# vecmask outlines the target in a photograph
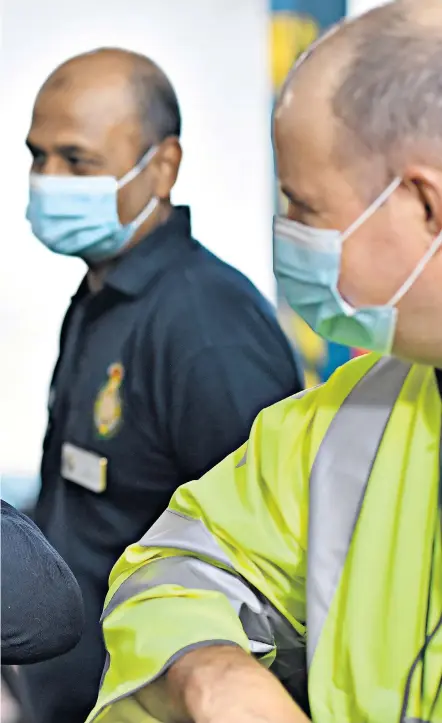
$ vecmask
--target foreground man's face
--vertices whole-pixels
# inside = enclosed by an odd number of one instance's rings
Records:
[[[370,177],[370,165],[365,158],[357,158],[358,149],[354,148],[354,164],[340,164],[336,151],[336,140],[340,131],[339,122],[334,116],[322,81],[315,85],[313,74],[309,72],[294,80],[285,95],[275,115],[274,132],[274,143],[280,186],[289,203],[288,217],[312,227],[334,229],[344,232],[370,205],[377,197],[373,193],[374,181]],[[344,243],[339,286],[342,295],[354,306],[386,304],[413,271],[427,248],[428,234],[420,202],[404,184]],[[422,285],[419,281],[400,304],[406,309]],[[348,153],[350,159],[353,151],[350,146]],[[379,193],[385,189],[381,187],[374,193]],[[385,180],[385,187],[393,179]]]
[[[346,231],[375,200],[394,178],[386,173],[387,159],[363,153],[358,143],[342,126],[333,113],[331,100],[342,69],[323,48],[319,53],[320,60],[308,61],[308,70],[302,67],[296,71],[277,108],[274,124],[274,145],[280,186],[289,203],[287,214],[289,218],[312,227]],[[399,170],[403,182],[381,208],[344,242],[340,269],[339,288],[341,293],[353,306],[384,305],[394,296],[414,271],[442,228],[442,170],[413,164]],[[409,359],[438,365],[442,360],[442,333],[439,320],[442,303],[442,251],[439,251],[398,305],[399,316],[394,347],[395,353]],[[344,162],[337,150],[337,140],[348,139]]]
[[[336,144],[337,122],[333,117],[330,105],[314,86],[309,87],[302,81],[294,83],[293,89],[276,113],[274,132],[276,157],[280,186],[289,203],[288,217],[309,226],[344,231],[362,214],[375,198],[363,197],[350,174],[337,163],[335,148]],[[340,283],[341,294],[355,305],[385,304],[399,288],[412,268],[412,262],[408,263],[403,259],[401,225],[396,217],[397,197],[393,197],[344,243]],[[364,188],[364,179],[360,178],[360,188]],[[370,184],[367,178],[367,189]]]

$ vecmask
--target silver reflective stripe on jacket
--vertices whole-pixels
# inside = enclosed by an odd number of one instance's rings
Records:
[[[176,585],[189,589],[207,590],[220,592],[226,596],[240,619],[244,616],[249,623],[248,635],[250,640],[252,653],[263,654],[271,651],[274,646],[273,636],[262,605],[258,598],[241,579],[229,572],[195,558],[184,556],[179,556],[155,561],[141,568],[128,578],[112,597],[104,613],[104,617],[110,615],[120,604],[142,592],[163,585]]]
[[[138,544],[145,547],[159,547],[169,549],[175,549],[179,551],[184,551],[208,558],[221,565],[233,570],[230,560],[201,520],[190,518],[180,513],[167,509],[141,539]]]
[[[312,469],[310,481],[307,593],[307,661],[310,666],[342,572],[363,501],[374,461],[395,403],[411,366],[391,358],[386,358],[376,363],[351,392],[335,416],[321,444]]]
[[[103,612],[102,621],[106,618],[122,603],[144,591],[160,585],[173,584],[189,589],[217,591],[225,595],[236,612],[249,639],[251,652],[258,655],[266,654],[276,647],[282,651],[300,651],[301,657],[305,657],[304,642],[288,622],[261,596],[250,587],[236,572],[232,564],[202,521],[191,518],[171,510],[167,510],[142,538],[139,544],[148,547],[158,547],[176,550],[183,554],[152,562],[136,571],[117,589]],[[214,562],[207,562],[184,553],[190,553],[209,559]]]

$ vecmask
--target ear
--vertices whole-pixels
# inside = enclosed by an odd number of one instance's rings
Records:
[[[414,195],[421,205],[422,210],[422,214],[426,224],[428,232],[433,238],[442,232],[442,171],[429,167],[421,165],[416,165],[408,168],[403,175],[403,182]]]
[[[154,185],[154,195],[161,200],[168,200],[175,184],[177,179],[182,157],[182,150],[178,138],[174,137],[170,137],[163,141],[154,160],[156,167],[156,179]]]

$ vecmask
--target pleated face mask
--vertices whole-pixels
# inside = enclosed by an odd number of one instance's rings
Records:
[[[320,336],[333,342],[388,354],[391,350],[394,341],[398,313],[396,305],[408,291],[442,243],[442,233],[435,238],[432,244],[413,272],[387,304],[380,306],[353,307],[341,296],[338,287],[343,245],[346,239],[377,211],[401,184],[401,179],[397,177],[363,214],[344,232],[310,227],[283,217],[276,217],[274,223],[274,270],[276,278],[289,305]]]
[[[99,262],[115,255],[128,244],[136,231],[152,213],[158,204],[158,199],[152,198],[138,216],[130,224],[122,225],[118,215],[118,191],[139,175],[155,155],[157,148],[153,147],[143,157],[138,164],[119,180],[111,176],[56,176],[31,174],[29,203],[26,214],[34,234],[46,247],[58,254],[79,257],[91,262]]]

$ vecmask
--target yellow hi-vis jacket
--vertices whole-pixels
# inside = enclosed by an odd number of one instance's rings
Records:
[[[257,417],[248,442],[201,479],[179,488],[165,513],[138,543],[128,548],[112,572],[102,621],[108,657],[97,704],[87,723],[143,723],[152,720],[132,694],[160,676],[185,652],[212,643],[233,643],[261,658],[303,704],[303,674],[308,670],[308,698],[314,723],[442,723],[442,562],[439,505],[441,402],[433,369],[371,355],[354,360],[337,371],[326,384],[266,409]]]

